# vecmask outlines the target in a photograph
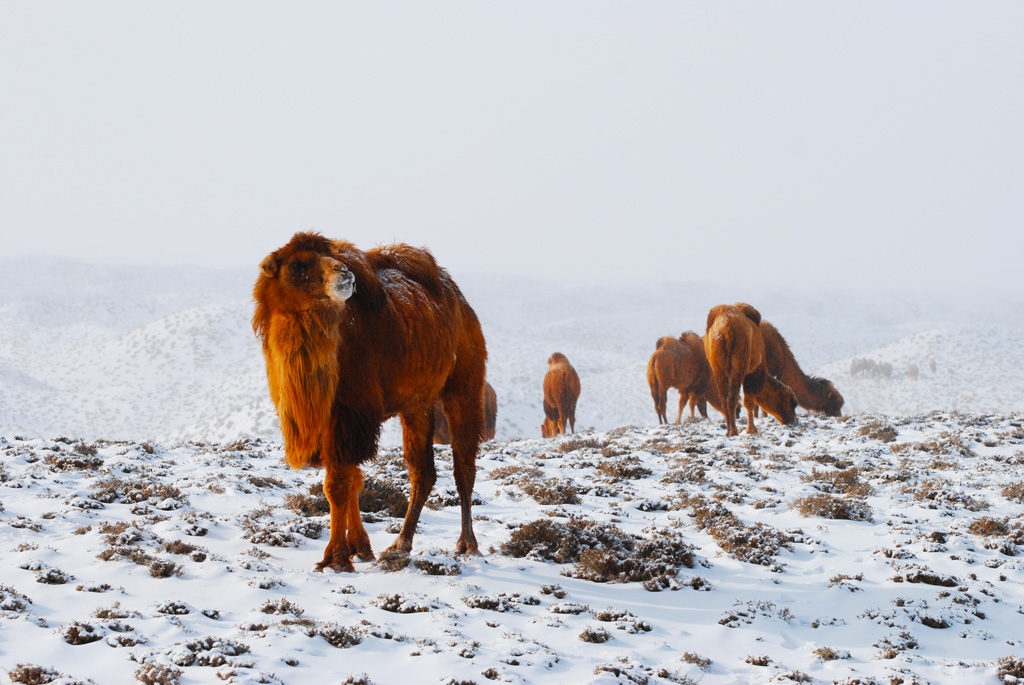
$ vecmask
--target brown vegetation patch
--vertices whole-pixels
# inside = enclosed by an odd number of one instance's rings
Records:
[[[543,479],[523,482],[518,482],[518,487],[525,493],[542,505],[555,505],[578,504],[580,500],[577,487],[573,481],[566,479]]]
[[[638,480],[646,478],[652,474],[651,469],[643,466],[640,459],[635,456],[626,456],[603,460],[597,465],[597,473],[608,478],[614,482],[620,480]]]
[[[854,467],[833,471],[819,471],[813,467],[811,473],[800,478],[801,482],[815,484],[822,492],[834,494],[843,494],[858,497],[866,497],[875,493],[872,487],[860,479],[865,470]]]
[[[746,526],[720,502],[710,500],[699,495],[694,497],[682,496],[673,507],[677,509],[688,508],[697,527],[711,535],[722,550],[741,561],[770,567],[777,572],[782,570],[776,563],[775,558],[781,549],[789,549],[794,537],[761,523],[756,523],[751,526]]]
[[[307,493],[298,493],[286,495],[284,499],[285,505],[297,515],[307,517],[330,515],[330,505],[323,491],[322,483],[316,483],[310,486]]]
[[[842,498],[827,494],[819,494],[799,498],[794,501],[794,506],[803,517],[814,516],[835,520],[872,521],[872,512],[869,506],[860,500],[853,498]]]
[[[924,479],[916,484],[909,484],[901,488],[902,493],[910,493],[915,500],[933,509],[942,506],[960,507],[973,512],[986,510],[991,506],[988,502],[956,490],[951,487],[949,482],[941,478]]]
[[[629,534],[610,524],[602,524],[582,519],[571,519],[567,524],[544,518],[524,525],[511,533],[510,540],[500,546],[501,553],[518,558],[526,557],[564,563],[573,563],[573,567],[564,571],[565,575],[598,582],[643,582],[648,589],[660,589],[669,585],[681,567],[693,568],[695,564],[694,548],[678,534],[664,529],[645,531],[645,537]]]
[[[898,431],[888,422],[880,420],[873,420],[859,429],[858,434],[869,439],[876,439],[882,442],[887,443],[894,441],[898,435]]]
[[[1016,503],[1024,504],[1024,481],[1016,481],[1005,486],[1001,491],[1002,496]]]

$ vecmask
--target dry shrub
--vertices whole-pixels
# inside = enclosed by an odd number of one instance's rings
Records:
[[[719,502],[709,500],[702,496],[686,497],[678,501],[677,508],[684,507],[689,509],[697,527],[711,535],[722,550],[741,561],[771,567],[775,570],[781,570],[775,563],[775,557],[783,547],[787,549],[794,538],[760,522],[748,527]]]
[[[596,469],[598,473],[615,481],[620,480],[637,480],[645,478],[652,474],[651,469],[643,466],[640,459],[634,456],[620,457],[612,459],[602,460],[598,465]]]
[[[324,493],[322,484],[317,483],[310,486],[307,493],[285,495],[284,502],[286,506],[299,516],[308,517],[330,515],[330,505]]]
[[[462,571],[462,566],[457,560],[451,559],[443,559],[439,560],[428,558],[418,557],[413,562],[413,566],[427,575],[436,576],[454,576],[461,575]]]
[[[1004,535],[1009,532],[1009,527],[1006,518],[999,519],[987,516],[983,516],[972,523],[969,527],[969,531],[974,534],[980,536]]]
[[[174,649],[170,650],[171,659],[175,665],[185,667],[192,666],[215,667],[232,664],[228,658],[250,652],[250,648],[244,644],[233,640],[209,636],[184,643],[182,650]]]
[[[866,497],[872,495],[874,491],[870,485],[861,481],[860,477],[864,470],[859,468],[847,468],[835,471],[818,471],[815,467],[810,474],[801,477],[801,481],[807,483],[814,483],[822,492],[833,494],[843,494],[858,497]]]
[[[760,667],[767,667],[772,663],[772,659],[766,655],[762,655],[756,656],[752,655],[748,655],[745,660],[746,663]]]
[[[364,480],[363,488],[359,495],[359,509],[364,512],[382,514],[395,518],[404,518],[408,505],[408,500],[402,488],[388,481],[368,476]]]
[[[432,607],[430,603],[425,601],[420,597],[407,597],[397,593],[395,594],[382,594],[370,602],[373,605],[384,611],[400,614],[424,613],[430,611]]]
[[[686,543],[680,535],[666,530],[656,530],[643,537],[625,533],[615,526],[574,518],[565,523],[544,519],[525,524],[511,533],[510,540],[500,546],[501,553],[518,558],[526,557],[551,561],[562,564],[575,563],[574,567],[565,571],[566,575],[599,582],[646,582],[669,576],[674,577],[680,567],[694,568],[693,546]]]
[[[828,661],[844,659],[850,659],[851,657],[850,653],[845,651],[840,652],[829,647],[825,646],[814,650],[813,653],[823,661]]]
[[[606,642],[612,639],[612,635],[602,627],[594,628],[588,626],[584,631],[580,633],[579,637],[582,641],[590,643],[601,644]]]
[[[860,500],[852,498],[842,498],[827,494],[820,494],[799,498],[793,503],[802,516],[817,516],[833,520],[872,521],[872,513],[870,507]]]
[[[547,479],[517,483],[519,488],[541,505],[555,505],[578,504],[580,500],[575,484],[570,480]]]
[[[180,577],[183,573],[183,568],[181,565],[169,560],[155,559],[149,565],[150,576],[157,578]]]
[[[1024,481],[1016,481],[1005,486],[1001,492],[1002,496],[1016,503],[1024,504]]]
[[[47,454],[43,460],[54,470],[64,471],[97,470],[103,465],[103,458],[98,456],[96,447],[80,441],[73,446],[72,452],[58,452],[54,454]]]
[[[713,663],[711,659],[702,657],[695,653],[685,651],[681,658],[687,663],[692,664],[704,671],[707,671]]]
[[[33,603],[30,598],[11,587],[6,585],[0,585],[0,616],[9,612],[15,614],[28,612],[29,605]]]
[[[260,609],[263,613],[277,615],[287,614],[297,617],[301,616],[305,612],[302,608],[285,598],[282,598],[276,601],[267,600]]]
[[[537,467],[521,465],[510,465],[495,468],[490,473],[490,479],[495,480],[501,480],[519,478],[524,478],[528,479],[539,478],[543,476],[543,471]]]
[[[950,483],[940,478],[924,479],[918,483],[916,488],[911,484],[900,489],[902,493],[912,493],[914,500],[921,502],[933,509],[942,506],[960,507],[973,512],[986,510],[991,506],[988,502],[954,490],[950,487]]]
[[[952,624],[944,618],[941,617],[937,618],[930,617],[922,614],[918,617],[920,622],[926,626],[935,629],[942,629],[949,628]]]
[[[586,449],[602,449],[607,443],[594,438],[573,438],[562,441],[556,449],[563,454]]]
[[[171,500],[179,504],[187,504],[187,498],[179,488],[153,479],[138,478],[129,480],[121,479],[115,476],[111,476],[96,483],[91,494],[91,499],[107,504],[117,502],[133,504],[148,501],[152,499],[159,501]]]
[[[1013,656],[1009,656],[998,659],[997,663],[997,677],[1005,684],[1016,683],[1024,680],[1024,658]]]
[[[898,431],[893,426],[887,422],[879,420],[874,420],[860,428],[859,435],[871,439],[876,439],[886,443],[894,441],[898,435]]]
[[[101,640],[104,635],[104,631],[95,627],[91,624],[74,621],[72,623],[63,627],[60,631],[65,642],[73,646],[88,644]]]
[[[32,664],[18,664],[15,668],[6,672],[12,683],[17,683],[27,685],[43,685],[59,680],[63,680],[67,677],[60,672],[52,668],[39,666]]]
[[[148,554],[143,550],[135,546],[113,546],[104,550],[96,557],[104,561],[120,559],[125,559],[130,561],[139,565],[148,565],[154,561],[154,557]]]
[[[940,587],[955,587],[959,586],[961,581],[956,576],[949,576],[936,573],[928,569],[912,568],[903,576],[908,583],[919,584],[917,583]]]
[[[180,669],[156,663],[150,662],[145,664],[134,673],[135,680],[146,685],[178,685],[183,671]]]
[[[520,613],[520,605],[535,606],[540,605],[540,600],[532,596],[523,596],[518,593],[507,594],[503,593],[485,595],[471,595],[463,598],[463,602],[471,608],[482,609],[502,613]]]

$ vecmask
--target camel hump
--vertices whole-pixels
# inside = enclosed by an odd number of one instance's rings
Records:
[[[756,308],[746,303],[738,302],[733,305],[744,314],[748,318],[756,324],[760,324],[762,316]]]
[[[711,308],[708,314],[706,324],[706,330],[710,330],[716,319],[721,315],[727,312],[731,308],[730,305],[721,304]]]
[[[677,340],[671,336],[663,336],[657,340],[656,345],[656,350],[664,347],[670,345]]]
[[[568,364],[568,359],[563,353],[559,352],[554,352],[549,358],[548,363],[549,365],[564,364]]]
[[[366,253],[369,260],[375,270],[392,269],[399,271],[410,279],[421,285],[434,296],[440,297],[444,288],[441,279],[441,270],[438,266],[434,257],[427,248],[419,248],[403,243],[399,243],[372,249]]]
[[[702,345],[701,338],[695,332],[691,331],[684,331],[679,337],[679,341],[688,345]]]

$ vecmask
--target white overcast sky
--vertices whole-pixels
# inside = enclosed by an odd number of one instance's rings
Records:
[[[865,282],[880,288],[1021,289],[1024,203],[1024,2],[644,2],[605,1],[327,2],[0,2],[0,256],[54,255],[107,263],[253,265],[299,230],[313,229],[369,247],[398,240],[428,247],[449,268],[539,277],[773,282],[803,289]]]

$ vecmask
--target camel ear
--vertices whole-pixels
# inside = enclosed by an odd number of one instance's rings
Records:
[[[262,274],[269,278],[275,278],[279,269],[279,265],[275,256],[272,254],[266,257],[260,264],[260,267]]]

